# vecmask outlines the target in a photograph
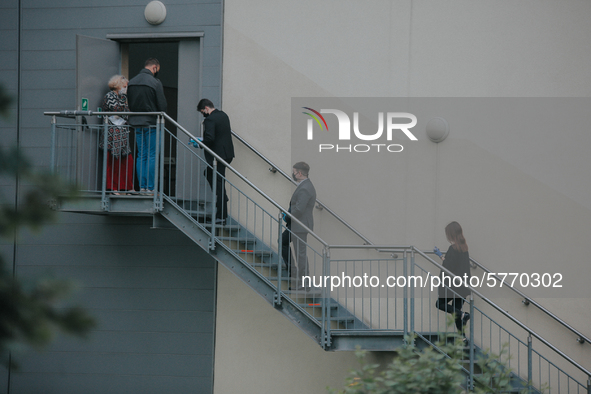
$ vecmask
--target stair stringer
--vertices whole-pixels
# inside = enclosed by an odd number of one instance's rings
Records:
[[[222,243],[217,240],[215,250],[209,249],[210,237],[204,225],[197,222],[175,204],[165,198],[162,211],[156,214],[167,220],[199,246],[205,250],[217,261],[233,273],[277,310],[291,321],[318,344],[322,347],[323,339],[323,329],[317,321],[298,308],[291,299],[282,296],[281,303],[275,303],[276,293],[275,286],[251,266],[245,263]]]

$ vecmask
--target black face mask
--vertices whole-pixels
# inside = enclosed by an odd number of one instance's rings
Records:
[[[156,71],[153,76],[156,78],[158,76],[159,72],[160,71]]]
[[[210,115],[208,113],[204,112],[202,114],[204,118],[206,118]]]
[[[293,173],[292,172],[292,177],[294,181],[298,182],[298,179],[297,179],[295,174]]]

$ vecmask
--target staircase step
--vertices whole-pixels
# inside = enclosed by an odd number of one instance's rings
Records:
[[[224,241],[233,241],[246,244],[252,243],[253,244],[257,242],[257,239],[252,237],[239,237],[227,236],[223,236],[221,237],[217,237],[219,240]]]
[[[252,266],[256,268],[264,268],[275,271],[276,273],[277,268],[277,263],[257,262],[253,263],[248,263]],[[287,274],[285,270],[283,272],[283,277],[287,277]],[[277,278],[277,274],[273,273],[275,279]]]
[[[317,307],[321,307],[322,305],[322,303],[320,302],[318,303],[298,303],[299,306],[303,308]],[[338,305],[336,304],[331,304],[330,307],[331,310],[334,310],[338,308]],[[332,298],[331,301],[333,301]]]
[[[211,211],[199,210],[186,210],[184,211],[190,215],[190,216],[202,218],[207,218],[211,217],[212,213]]]
[[[238,254],[251,255],[259,257],[269,257],[273,255],[273,251],[263,250],[244,249],[240,249],[238,250],[234,250],[234,252]],[[271,266],[271,264],[267,264],[266,266]],[[277,265],[276,263],[275,266]]]
[[[241,226],[236,224],[232,224],[228,225],[220,226],[222,225],[216,225],[216,229],[220,230],[235,231],[239,231],[241,228]],[[206,228],[210,228],[212,227],[211,223],[202,223],[202,225]]]

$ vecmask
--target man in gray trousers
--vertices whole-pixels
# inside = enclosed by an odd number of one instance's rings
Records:
[[[291,221],[288,216],[286,219],[287,228],[282,234],[282,257],[288,269],[291,268],[291,290],[307,290],[302,287],[301,280],[301,276],[309,276],[309,270],[307,258],[307,230],[299,224]],[[313,215],[313,209],[316,202],[316,191],[311,181],[308,177],[310,168],[308,164],[304,162],[298,162],[293,165],[292,172],[292,176],[298,185],[291,198],[288,211],[308,228],[312,231],[314,226]],[[290,241],[293,241],[296,258],[296,264],[291,264],[290,253]]]

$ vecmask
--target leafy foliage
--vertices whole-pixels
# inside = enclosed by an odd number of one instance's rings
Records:
[[[38,348],[49,344],[54,337],[57,330],[67,333],[82,336],[86,335],[95,324],[94,320],[80,306],[69,306],[64,303],[74,286],[71,281],[47,279],[26,280],[14,277],[5,260],[0,255],[0,352],[5,354],[10,350],[26,345]],[[18,149],[14,148],[10,150],[0,149],[0,177],[18,180],[20,196],[17,202],[7,200],[4,196],[0,196],[0,237],[10,240],[14,240],[23,226],[37,232],[43,225],[56,220],[57,213],[48,206],[64,198],[71,198],[76,194],[75,187],[64,183],[56,175],[37,171]],[[6,110],[4,98],[0,102],[0,114],[4,114]],[[11,358],[3,362],[14,367],[16,363]],[[0,85],[0,98],[5,96],[4,90]]]
[[[329,389],[329,393],[338,394],[457,394],[466,393],[467,378],[461,367],[469,368],[467,364],[462,364],[462,360],[468,359],[467,351],[462,337],[454,334],[445,336],[433,347],[428,347],[422,350],[418,349],[415,344],[415,336],[405,336],[405,345],[396,350],[397,354],[391,363],[378,373],[379,364],[368,364],[365,359],[366,352],[358,350],[356,354],[361,368],[350,371],[345,387],[339,390]],[[480,355],[476,363],[481,371],[475,379],[474,393],[481,394],[513,392],[511,370],[501,360],[506,354],[507,348],[503,347],[500,355],[488,354]],[[526,386],[520,393],[528,393]]]

